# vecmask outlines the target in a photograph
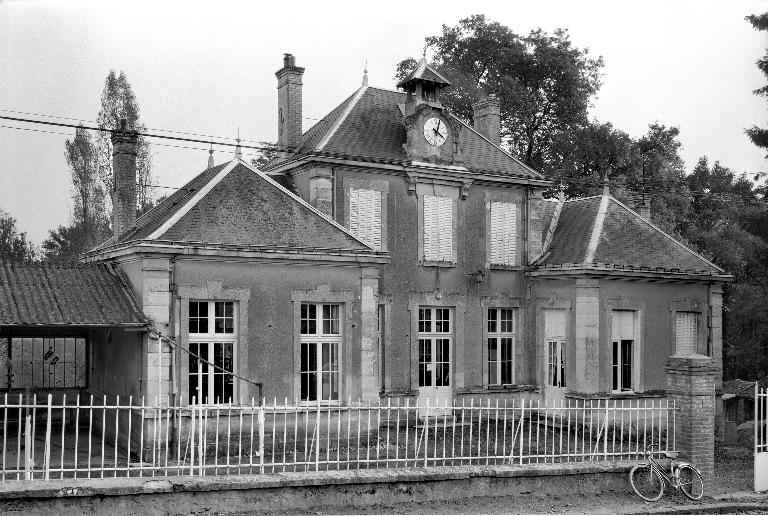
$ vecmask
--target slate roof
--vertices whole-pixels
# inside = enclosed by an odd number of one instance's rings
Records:
[[[54,265],[48,264],[14,264],[0,261],[0,326],[145,326],[146,320],[129,286],[118,272],[103,264]]]
[[[402,92],[367,86],[363,86],[303,134],[295,155],[308,154],[314,152],[371,161],[405,163],[410,161],[403,148],[407,140],[404,117],[399,105],[405,104],[406,94]],[[471,171],[540,179],[545,177],[485,138],[468,125],[453,117],[459,124],[459,146],[464,155],[464,165]],[[268,170],[282,160],[275,159],[264,168]]]
[[[337,250],[375,253],[372,249],[363,243],[271,178],[240,161],[231,161],[203,171],[178,191],[138,219],[132,228],[117,239],[111,239],[95,250],[103,249],[115,243],[139,240],[153,240],[220,244],[257,247],[324,250]]]
[[[605,210],[601,211],[602,196],[570,200],[563,203],[551,243],[537,263],[540,268],[569,266],[602,265],[639,270],[701,274],[725,275],[723,270],[697,254],[682,243],[668,235],[650,222],[611,196],[607,196]]]

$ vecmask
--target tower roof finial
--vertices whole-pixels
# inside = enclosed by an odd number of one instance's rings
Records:
[[[242,150],[240,145],[241,141],[240,136],[240,130],[239,125],[237,131],[237,136],[236,141],[237,143],[235,151],[235,158],[240,159],[242,159]]]
[[[367,60],[366,58],[364,72],[362,83],[362,86],[368,86],[368,75],[367,64]]]
[[[213,155],[214,151],[212,145],[212,141],[211,139],[210,144],[208,162],[208,168],[211,168],[215,166]]]

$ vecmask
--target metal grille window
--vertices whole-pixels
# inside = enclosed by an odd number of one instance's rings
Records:
[[[451,319],[450,308],[419,308],[419,387],[445,387],[450,386],[450,352],[452,337]]]
[[[0,339],[0,382],[5,382],[5,388],[13,389],[42,388],[85,388],[87,379],[87,356],[86,339],[82,337],[11,337]]]
[[[697,319],[698,314],[694,312],[676,312],[676,355],[691,355],[697,353],[697,334],[698,330]]]
[[[300,384],[302,401],[339,401],[340,363],[339,359],[341,348],[341,329],[340,320],[341,306],[337,304],[318,304],[302,303],[300,309]]]
[[[382,201],[382,192],[375,190],[350,188],[349,193],[349,212],[350,232],[364,242],[378,251],[382,249],[382,219],[381,215]]]
[[[516,330],[515,321],[516,310],[507,308],[490,308],[487,313],[488,353],[488,385],[495,385],[514,384],[514,355]]]
[[[235,346],[237,339],[234,301],[189,301],[189,349],[192,354],[189,358],[189,399],[195,398],[199,404],[229,403],[235,397],[233,377],[235,357]],[[200,356],[201,361],[195,355]]]
[[[517,228],[516,213],[517,208],[514,203],[498,202],[492,202],[490,205],[490,229],[488,237],[490,240],[490,263],[501,265],[516,265],[516,226]]]
[[[635,329],[635,312],[627,310],[617,310],[612,312],[612,390],[617,392],[622,391],[633,391],[633,359],[636,336]]]
[[[423,238],[424,260],[430,261],[447,262],[453,262],[453,240],[454,236],[453,217],[453,199],[446,197],[442,197],[426,195],[423,201]]]

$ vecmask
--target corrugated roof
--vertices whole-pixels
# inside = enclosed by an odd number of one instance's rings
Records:
[[[146,320],[126,281],[106,264],[54,265],[50,264],[14,264],[0,261],[0,326],[42,325],[55,326],[93,326],[142,326],[146,324]]]
[[[600,213],[601,196],[566,201],[563,205],[551,243],[538,266],[586,265],[597,264],[642,269],[661,269],[670,271],[723,274],[722,270],[694,252],[683,244],[665,233],[635,212],[609,195],[604,215]],[[594,256],[590,259],[589,255],[590,243],[594,236]],[[597,223],[599,231],[593,231]]]
[[[402,147],[407,140],[404,118],[399,106],[406,101],[405,93],[368,86],[343,120],[339,118],[348,110],[355,95],[349,97],[303,135],[297,151],[297,155],[314,152],[318,144],[330,135],[329,139],[323,147],[322,152],[346,157],[406,163],[410,160]],[[543,176],[492,143],[476,132],[473,128],[454,117],[459,128],[459,147],[464,159],[463,165],[470,170],[530,178],[542,178]],[[267,169],[280,161],[276,159],[268,165]],[[338,128],[331,134],[338,123]]]

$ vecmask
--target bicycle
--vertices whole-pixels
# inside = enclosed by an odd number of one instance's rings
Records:
[[[661,498],[664,493],[665,483],[677,491],[681,490],[690,500],[698,500],[702,498],[704,489],[702,475],[696,467],[687,462],[676,463],[674,459],[679,456],[679,452],[662,452],[666,458],[670,459],[670,466],[668,472],[653,456],[652,449],[659,445],[652,443],[645,450],[647,461],[633,466],[629,474],[630,483],[636,494],[646,501],[655,501]]]

